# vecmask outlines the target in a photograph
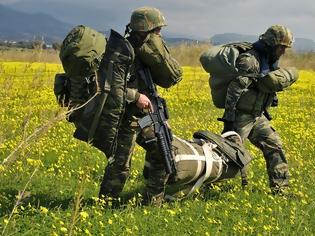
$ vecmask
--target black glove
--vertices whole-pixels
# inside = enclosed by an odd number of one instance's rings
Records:
[[[70,122],[74,122],[79,120],[80,119],[83,112],[83,111],[82,107],[81,109],[75,110],[70,113],[67,117],[67,121]]]
[[[271,106],[272,107],[277,107],[279,102],[277,95],[278,94],[275,94],[272,101]]]
[[[232,121],[228,121],[222,118],[218,118],[217,120],[219,121],[223,121],[224,122],[224,126],[223,130],[221,134],[222,134],[229,131],[234,131],[234,122]]]
[[[224,121],[224,127],[222,133],[222,134],[229,131],[234,131],[234,123],[230,121]]]

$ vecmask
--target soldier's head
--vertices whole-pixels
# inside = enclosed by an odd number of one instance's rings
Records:
[[[278,59],[284,54],[286,49],[292,47],[293,41],[293,36],[291,32],[287,27],[280,25],[273,25],[267,29],[265,33],[260,36],[260,40],[261,40],[267,45],[271,48],[271,53],[274,58],[274,59]]]
[[[131,30],[130,34],[139,41],[145,41],[146,38],[149,33],[153,32],[160,35],[160,31],[162,27],[167,25],[164,17],[160,10],[156,8],[150,7],[140,7],[142,8],[135,9],[132,13],[129,25],[129,27]]]

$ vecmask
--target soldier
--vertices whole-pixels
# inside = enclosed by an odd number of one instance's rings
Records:
[[[147,112],[152,106],[150,99],[146,91],[148,87],[140,76],[138,72],[143,66],[147,66],[151,71],[154,80],[154,74],[159,72],[152,67],[159,64],[169,62],[173,63],[172,67],[166,67],[174,69],[167,69],[166,72],[175,75],[170,77],[173,81],[169,83],[168,87],[178,82],[181,78],[182,71],[180,67],[174,59],[168,61],[169,55],[166,47],[160,35],[160,29],[167,24],[164,17],[158,9],[150,7],[143,7],[137,9],[132,13],[130,23],[126,28],[126,38],[133,47],[135,54],[135,59],[128,77],[125,108],[123,117],[120,121],[120,125],[117,131],[117,136],[115,139],[116,144],[113,152],[106,154],[108,161],[100,188],[99,197],[106,199],[117,199],[119,196],[129,175],[131,158],[134,148],[136,142],[147,150],[146,156],[150,158],[154,169],[151,173],[148,179],[145,191],[145,197],[148,204],[152,201],[159,204],[163,196],[165,186],[168,176],[165,171],[165,166],[164,159],[157,154],[156,142],[145,142],[154,139],[154,131],[150,128],[140,129],[137,124],[138,119],[145,116]],[[161,58],[161,61],[156,61],[156,58]],[[162,66],[161,70],[166,68]],[[146,54],[146,50],[150,52]]]
[[[225,111],[222,119],[224,122],[224,128],[223,132],[231,131],[235,131],[245,140],[246,138],[263,152],[266,162],[267,171],[269,178],[270,187],[274,193],[281,191],[287,187],[289,183],[289,174],[287,161],[285,156],[280,138],[276,131],[272,128],[269,121],[271,117],[267,111],[270,106],[277,105],[276,92],[280,91],[289,86],[298,79],[298,72],[293,68],[279,68],[278,64],[280,57],[284,54],[286,49],[291,47],[293,42],[293,37],[291,32],[287,27],[279,25],[274,25],[267,29],[265,33],[261,35],[258,41],[253,44],[253,49],[241,54],[236,61],[236,66],[240,74],[259,74],[259,77],[254,78],[240,75],[231,81],[228,87],[225,103]]]

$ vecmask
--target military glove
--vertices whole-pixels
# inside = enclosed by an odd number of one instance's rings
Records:
[[[279,102],[277,95],[278,94],[275,94],[272,101],[271,106],[272,107],[277,107]]]
[[[224,123],[224,127],[222,133],[224,133],[230,131],[234,131],[234,127],[233,122],[229,121],[225,121]]]
[[[66,119],[67,119],[68,122],[74,122],[79,120],[80,119],[83,112],[83,111],[82,107],[81,109],[79,109],[71,111],[71,113],[69,113],[69,114]]]
[[[222,134],[229,131],[234,131],[234,123],[233,121],[229,121],[222,118],[218,118],[217,120],[219,121],[223,121],[224,123],[224,127],[222,133]]]

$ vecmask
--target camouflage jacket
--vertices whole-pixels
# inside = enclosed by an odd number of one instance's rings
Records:
[[[228,86],[225,104],[225,110],[223,118],[228,121],[234,121],[237,110],[238,111],[256,116],[260,116],[264,110],[268,108],[271,104],[276,92],[280,91],[289,86],[297,80],[298,76],[297,70],[294,68],[266,68],[266,66],[262,64],[258,52],[253,49],[240,55],[237,60],[236,65],[240,74],[257,74],[257,78],[251,78],[241,75],[232,80]],[[262,66],[264,69],[262,72]]]

